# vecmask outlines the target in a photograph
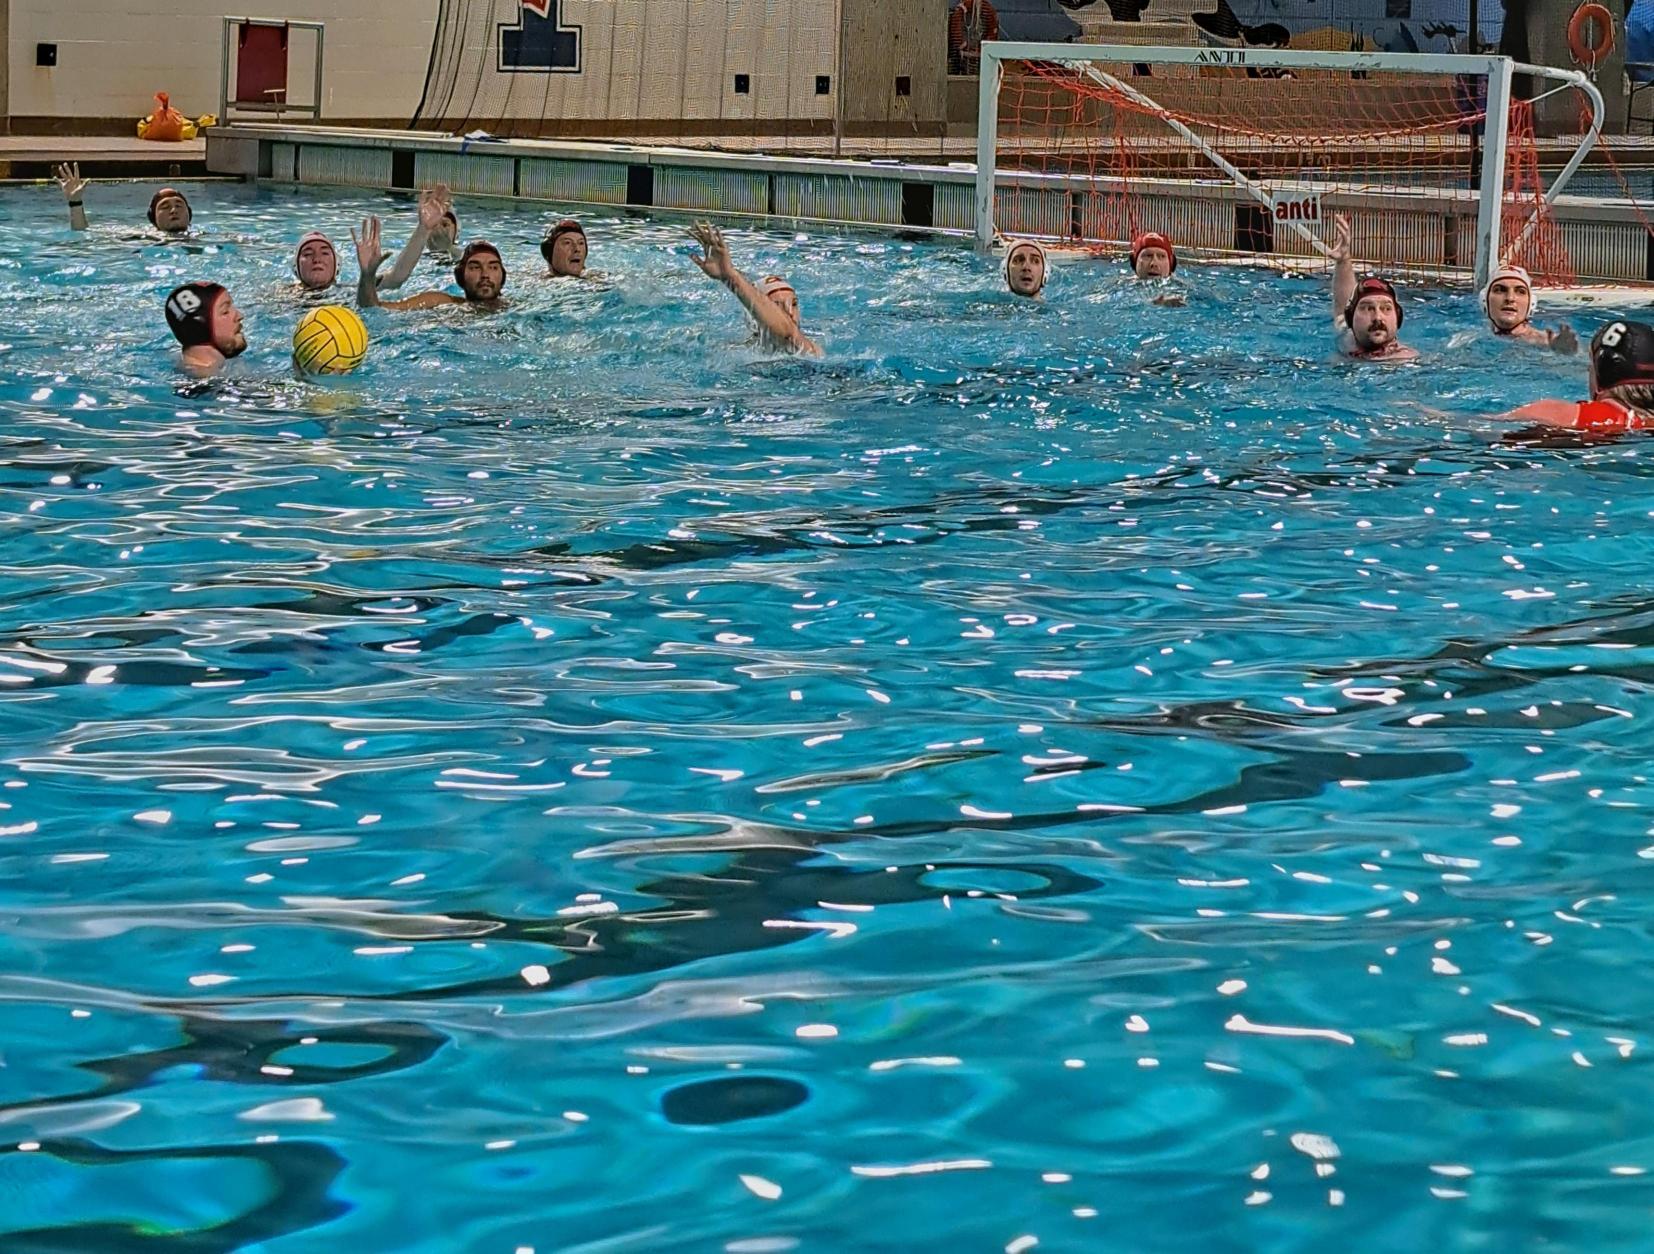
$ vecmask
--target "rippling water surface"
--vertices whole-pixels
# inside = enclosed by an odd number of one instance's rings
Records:
[[[300,232],[384,211],[399,238],[411,210],[391,198],[202,189],[194,242],[159,246],[130,236],[150,189],[97,187],[92,233],[70,235],[55,191],[8,191],[0,363],[0,705],[0,1246],[8,1250],[573,1250],[1625,1248],[1645,1243],[1650,1193],[1649,770],[1654,588],[1648,444],[1517,441],[1481,415],[1542,395],[1581,395],[1583,367],[1481,339],[1464,295],[1415,293],[1406,327],[1426,366],[1365,370],[1328,361],[1324,282],[1194,270],[1187,309],[1152,308],[1111,264],[1064,268],[1037,309],[1002,295],[993,268],[956,246],[844,235],[733,232],[738,262],[795,279],[825,364],[757,358],[737,306],[689,265],[679,225],[589,217],[598,286],[543,281],[534,247],[548,215],[461,203],[466,228],[500,242],[513,269],[505,315],[373,313],[370,365],[326,388],[291,377],[289,253]],[[174,375],[160,299],[182,277],[221,277],[240,297],[253,350],[205,388]]]

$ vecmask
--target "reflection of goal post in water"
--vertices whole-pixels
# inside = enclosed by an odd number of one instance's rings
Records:
[[[1392,271],[1432,276],[1473,276],[1479,286],[1498,260],[1526,263],[1540,281],[1569,282],[1573,276],[1548,206],[1583,160],[1601,126],[1602,100],[1584,74],[1515,64],[1503,57],[989,42],[982,49],[975,221],[979,245],[990,247],[996,235],[1025,235],[1095,246],[1125,244],[1144,229],[1164,232],[1183,250],[1206,256],[1250,256],[1290,265],[1325,262],[1334,212],[1350,215],[1357,258]],[[1544,93],[1577,90],[1588,103],[1589,128],[1549,186],[1542,183],[1530,101],[1512,100],[1513,76],[1532,75]]]

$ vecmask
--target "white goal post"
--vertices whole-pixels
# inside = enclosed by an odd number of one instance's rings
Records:
[[[1328,212],[1362,210],[1396,222],[1429,205],[1439,231],[1448,215],[1468,232],[1474,208],[1474,261],[1466,238],[1462,251],[1418,260],[1417,268],[1472,274],[1479,287],[1504,255],[1515,255],[1588,154],[1604,123],[1602,95],[1586,75],[1575,71],[1516,63],[1502,56],[1046,43],[993,41],[982,44],[975,193],[975,232],[979,248],[991,248],[1004,227],[1009,199],[1066,195],[1075,230],[1013,227],[1014,232],[1099,245],[1129,243],[1129,238],[1097,238],[1083,228],[1079,197],[1137,196],[1149,189],[1167,205],[1181,194],[1205,198],[1207,219],[1218,220],[1214,197],[1278,218],[1283,198],[1300,194],[1317,208],[1325,194]],[[1359,114],[1357,92],[1434,95],[1435,114],[1418,131],[1433,128],[1430,168],[1388,170],[1427,142],[1400,120],[1388,129],[1377,123],[1365,137],[1375,168],[1360,170],[1360,143],[1341,143],[1336,99],[1327,99],[1327,133],[1317,156],[1297,152],[1306,135],[1302,101],[1278,147],[1300,166],[1262,170],[1258,157],[1270,147],[1269,119],[1237,116],[1234,130],[1245,135],[1246,158],[1236,154],[1226,116],[1245,114],[1247,93],[1284,102],[1294,86],[1314,108],[1316,96],[1349,95],[1351,117]],[[1533,98],[1577,87],[1590,103],[1592,118],[1573,152],[1519,228],[1504,224],[1513,78],[1518,74],[1546,87]],[[1062,89],[1059,72],[1078,88],[1075,104],[1031,120],[1004,106],[1008,64],[1020,83],[1038,82],[1046,100]],[[1325,256],[1324,225],[1282,220],[1282,257]],[[1209,124],[1160,101],[1179,93],[1203,92],[1207,118],[1222,108],[1226,117]],[[1103,135],[1100,117],[1130,113],[1132,138]],[[1479,178],[1442,177],[1449,152],[1452,160],[1479,161]],[[1123,169],[1120,154],[1127,150],[1176,169]],[[1329,172],[1325,157],[1349,163],[1344,178]],[[1058,206],[1043,217],[1066,228]],[[1086,144],[1093,155],[1092,169],[1078,155]],[[1464,120],[1472,114],[1481,133]]]

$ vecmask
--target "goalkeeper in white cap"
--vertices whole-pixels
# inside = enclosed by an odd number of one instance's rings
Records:
[[[1482,304],[1494,335],[1511,338],[1524,344],[1553,349],[1563,354],[1574,354],[1578,349],[1578,339],[1567,323],[1552,331],[1534,325],[1531,318],[1537,303],[1529,272],[1520,266],[1504,265],[1497,268],[1482,294]]]

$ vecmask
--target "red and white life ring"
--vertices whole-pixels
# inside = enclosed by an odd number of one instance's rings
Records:
[[[1569,48],[1575,63],[1592,69],[1614,48],[1614,17],[1606,6],[1592,0],[1579,6],[1572,15],[1567,30]]]

